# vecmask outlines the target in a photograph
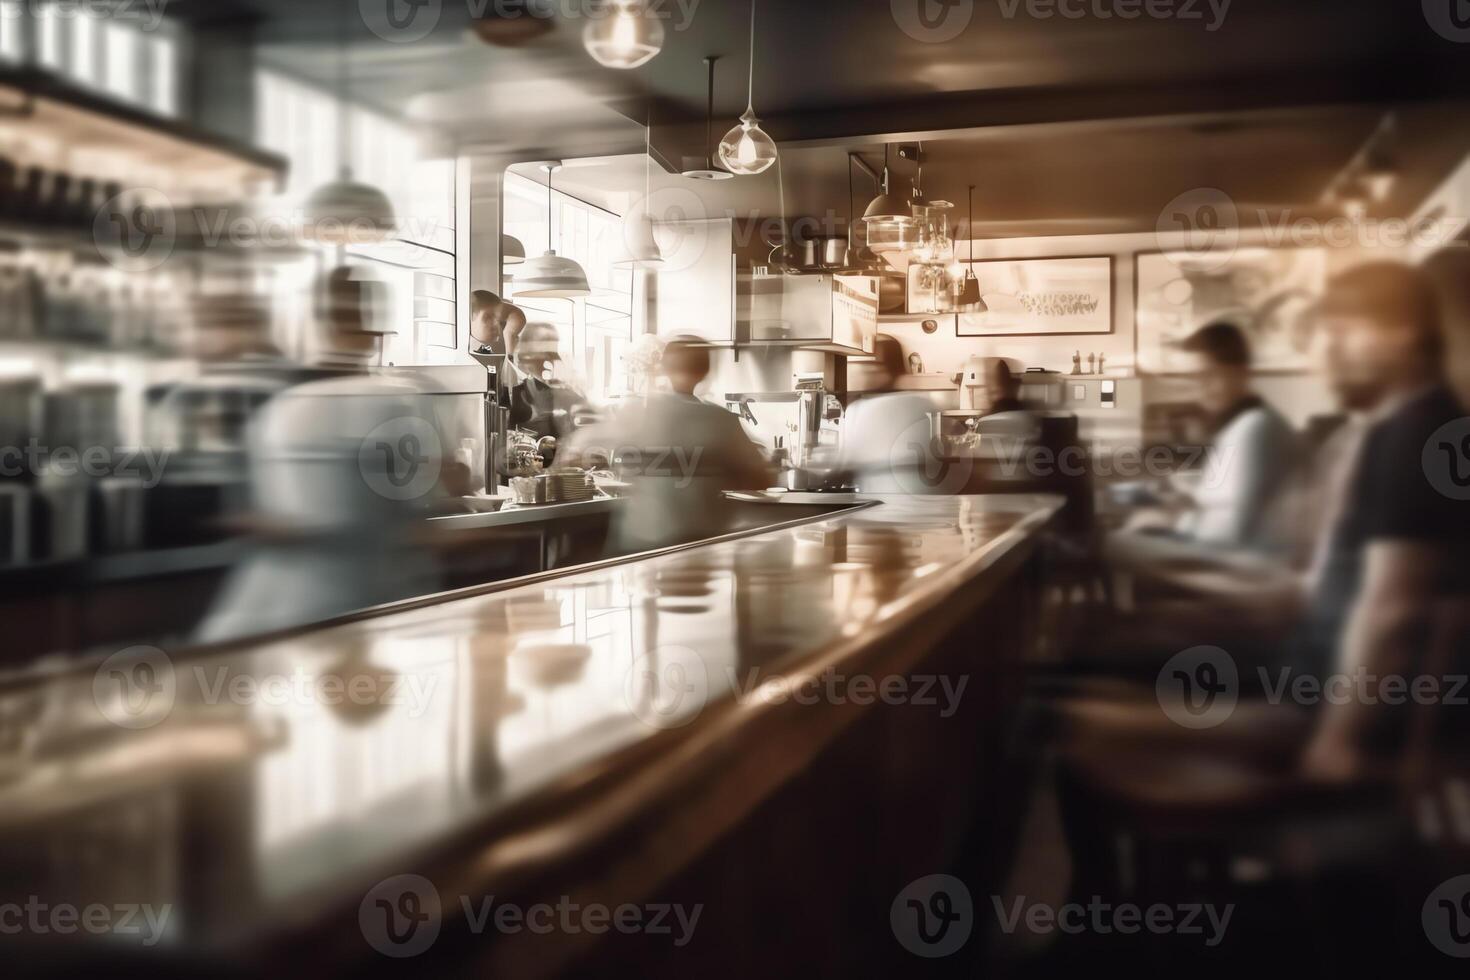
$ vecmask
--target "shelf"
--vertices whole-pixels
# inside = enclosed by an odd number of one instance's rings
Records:
[[[174,169],[194,175],[207,174],[244,183],[269,181],[279,183],[288,171],[288,161],[279,156],[77,86],[48,71],[31,68],[0,69],[0,94],[6,107],[12,111],[0,117],[0,132],[8,131],[22,137],[36,137],[71,147],[105,147],[153,161],[168,160]]]

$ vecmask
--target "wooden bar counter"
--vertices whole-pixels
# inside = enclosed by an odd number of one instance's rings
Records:
[[[1057,497],[865,497],[787,521],[773,504],[770,527],[676,549],[401,604],[298,633],[215,650],[125,650],[104,662],[37,670],[0,686],[1,733],[34,732],[24,745],[8,739],[0,761],[1,901],[168,909],[156,935],[6,937],[14,964],[57,974],[103,962],[171,973],[257,973],[283,961],[312,976],[388,972],[410,960],[414,972],[511,977],[598,973],[646,976],[746,975],[771,968],[818,975],[916,964],[888,930],[889,904],[906,883],[927,873],[986,874],[986,844],[1003,824],[1001,748],[1022,658],[1037,639],[1045,537],[1062,503]],[[701,906],[691,941],[678,945],[657,931],[506,929],[465,914],[493,896],[495,905]]]

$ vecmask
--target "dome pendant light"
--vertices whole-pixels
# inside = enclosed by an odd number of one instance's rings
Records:
[[[905,251],[915,244],[918,224],[913,215],[911,203],[902,200],[891,192],[890,171],[888,163],[889,148],[886,144],[882,191],[868,206],[861,221],[864,230],[868,248],[876,255]]]
[[[776,143],[760,126],[753,108],[753,89],[756,34],[755,30],[756,0],[751,0],[751,21],[748,105],[739,125],[728,132],[719,146],[719,159],[735,175],[756,175],[764,172],[772,166],[778,155]]]
[[[645,175],[645,192],[639,208],[629,218],[625,228],[626,243],[629,247],[629,257],[614,263],[615,268],[652,269],[662,268],[664,260],[655,238],[653,220],[649,210],[651,203],[651,179],[652,157],[651,134],[651,109],[646,124]]]
[[[974,259],[973,250],[973,193],[976,188],[972,184],[969,188],[969,220],[967,231],[969,238],[969,259],[962,287],[956,299],[957,306],[968,312],[981,313],[988,312],[988,307],[981,295],[980,284],[973,268]]]
[[[703,58],[707,71],[708,78],[707,91],[707,109],[705,147],[707,155],[705,160],[706,168],[685,171],[680,175],[689,179],[707,181],[721,181],[731,179],[735,176],[728,171],[715,168],[713,157],[713,135],[712,128],[715,76],[715,63],[718,59],[717,55]]]
[[[351,111],[347,21],[343,21],[339,39],[339,107],[338,130],[340,169],[338,178],[314,190],[304,202],[300,232],[303,239],[338,246],[367,244],[384,241],[396,232],[396,218],[393,207],[387,196],[378,188],[354,180],[350,161],[351,141],[350,119]]]
[[[591,17],[583,33],[583,43],[588,53],[603,67],[621,70],[635,69],[647,63],[661,52],[665,39],[665,29],[659,17],[650,10],[646,0],[605,0],[598,16]]]
[[[501,256],[503,265],[519,265],[524,263],[527,257],[523,243],[512,235],[502,234]]]
[[[520,266],[512,281],[515,298],[576,298],[591,295],[591,290],[584,270],[575,260],[557,255],[554,248],[549,247],[544,255],[530,259]],[[548,247],[553,240],[552,175],[563,166],[558,160],[540,165],[547,175],[548,209]]]

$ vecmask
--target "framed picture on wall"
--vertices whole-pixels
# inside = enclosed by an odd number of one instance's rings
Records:
[[[1310,369],[1314,339],[1308,313],[1324,291],[1327,277],[1327,254],[1323,248],[1241,248],[1229,254],[1178,252],[1144,252],[1135,256],[1135,357],[1139,372],[1159,374],[1181,373],[1187,367],[1177,345],[1195,330],[1216,319],[1228,319],[1240,325],[1251,339],[1256,371],[1270,373],[1300,373]]]
[[[979,261],[960,264],[974,271],[980,283],[980,295],[987,309],[980,313],[959,313],[957,321],[958,337],[1096,335],[1113,333],[1113,260],[1110,255]]]

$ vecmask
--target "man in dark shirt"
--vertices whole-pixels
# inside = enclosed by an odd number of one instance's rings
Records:
[[[1445,492],[1434,465],[1438,435],[1462,421],[1467,413],[1446,381],[1439,302],[1428,278],[1413,268],[1393,263],[1376,263],[1351,270],[1335,280],[1321,312],[1328,329],[1362,329],[1404,373],[1397,387],[1413,392],[1393,402],[1366,434],[1316,590],[1312,611],[1313,641],[1335,651],[1333,673],[1380,683],[1391,677],[1412,677],[1421,672],[1421,653],[1429,644],[1429,611],[1438,599],[1464,591],[1466,547],[1470,545],[1470,512],[1465,501]],[[1368,751],[1391,744],[1403,720],[1399,712],[1384,711],[1388,698],[1370,697],[1329,705],[1306,756],[1306,770],[1322,777],[1345,778],[1358,774]]]

